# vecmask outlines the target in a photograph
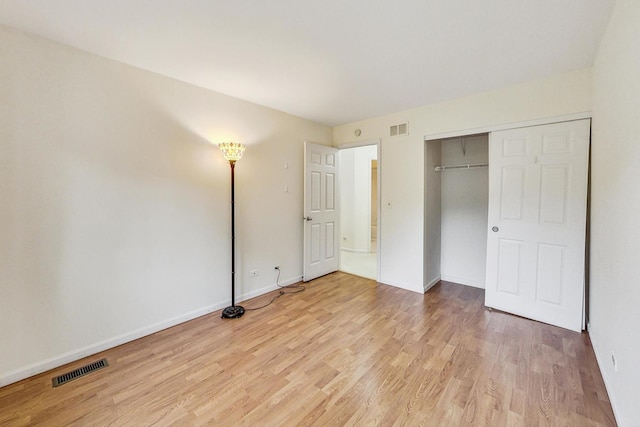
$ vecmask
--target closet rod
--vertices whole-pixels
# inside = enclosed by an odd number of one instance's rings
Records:
[[[467,169],[484,167],[488,167],[488,163],[482,163],[480,164],[472,164],[462,165],[440,166],[436,166],[434,170],[437,172],[443,171],[449,169]]]

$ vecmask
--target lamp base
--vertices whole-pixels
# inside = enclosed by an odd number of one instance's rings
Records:
[[[245,312],[245,309],[241,306],[230,306],[226,308],[222,311],[221,319],[222,318],[238,318],[242,316]]]

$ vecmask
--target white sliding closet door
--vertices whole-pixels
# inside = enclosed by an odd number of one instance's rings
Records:
[[[587,181],[590,123],[589,119],[495,132],[490,134],[489,151],[489,200],[487,254],[486,305],[494,308],[576,331],[582,328],[583,310]]]

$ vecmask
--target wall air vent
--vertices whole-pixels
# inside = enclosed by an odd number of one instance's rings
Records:
[[[409,134],[408,133],[408,123],[403,123],[395,125],[394,125],[390,127],[390,136],[405,135]]]
[[[90,373],[108,366],[107,359],[102,359],[98,361],[74,370],[65,374],[52,378],[53,387],[57,387],[75,379],[81,377]]]

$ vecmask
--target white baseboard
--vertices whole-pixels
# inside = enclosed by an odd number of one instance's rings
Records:
[[[438,276],[427,283],[424,287],[424,292],[426,292],[431,288],[442,279]]]
[[[591,327],[589,322],[587,325],[587,330],[596,359],[605,386],[616,422],[620,426],[626,425],[623,420],[619,412],[616,407],[616,401],[615,396],[613,393],[613,389],[610,385],[610,381],[607,376],[604,368],[605,364],[609,359],[605,357],[598,351],[598,347],[591,333]]]
[[[272,291],[279,289],[278,285],[271,285],[264,287],[257,290],[246,293],[241,295],[236,298],[239,301],[245,301],[265,294]],[[279,283],[280,287],[291,285],[302,281],[302,276],[294,276],[293,278],[287,279]]]
[[[208,314],[221,309],[229,305],[231,301],[227,300],[208,306],[171,318],[133,331],[77,349],[46,360],[34,363],[16,370],[5,373],[0,373],[0,387],[17,382],[30,377],[115,347],[149,335]],[[275,284],[258,290],[246,293],[238,297],[239,302],[262,295],[271,291],[279,289]],[[301,276],[296,276],[279,283],[282,287],[302,281]]]
[[[77,349],[43,361],[35,363],[7,373],[0,374],[0,387],[16,382],[92,355],[168,328],[202,316],[223,308],[228,305],[230,301],[225,302],[205,307],[168,319],[133,331]]]
[[[341,247],[341,249],[339,250],[352,253],[370,253],[372,252],[366,249],[359,249],[351,248]]]
[[[482,282],[462,277],[442,274],[441,280],[455,283],[473,287],[484,289],[486,285]]]

